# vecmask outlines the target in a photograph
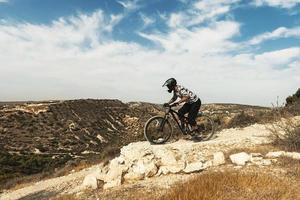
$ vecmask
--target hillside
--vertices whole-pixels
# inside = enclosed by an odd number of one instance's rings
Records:
[[[126,103],[116,100],[98,100],[88,99],[86,100],[54,101],[36,102],[14,102],[6,103],[2,102],[0,108],[0,183],[4,184],[13,178],[22,176],[51,171],[62,166],[75,166],[83,161],[93,160],[96,162],[103,160],[105,157],[117,155],[121,147],[131,142],[144,140],[143,135],[143,126],[147,119],[156,114],[162,114],[163,108],[158,105],[147,103],[136,102]],[[203,111],[211,113],[219,129],[234,127],[243,127],[255,123],[259,121],[257,117],[269,112],[270,108],[232,104],[207,104],[202,107]],[[181,135],[175,134],[174,138],[179,139]]]
[[[175,195],[180,196],[180,189],[185,190],[195,187],[194,191],[183,198],[188,200],[191,195],[196,199],[195,193],[210,195],[208,199],[217,199],[213,196],[223,195],[229,199],[233,197],[241,199],[299,199],[299,170],[300,153],[282,152],[268,144],[273,141],[269,137],[271,133],[269,129],[274,124],[255,124],[248,127],[233,129],[226,129],[218,133],[216,138],[210,141],[202,142],[195,142],[188,140],[180,140],[162,145],[151,145],[147,142],[136,142],[122,147],[120,156],[112,159],[108,165],[103,163],[95,165],[77,172],[73,171],[66,176],[37,182],[18,189],[6,191],[0,195],[0,199],[61,199],[118,199],[122,200],[143,199],[179,199]],[[188,182],[198,180],[197,184],[184,187]],[[202,185],[199,191],[198,184],[205,181],[208,186]],[[299,116],[292,119],[300,123]],[[235,162],[232,155],[239,158]],[[236,153],[244,155],[239,157]],[[201,179],[202,175],[206,179]],[[219,185],[217,180],[221,181]]]

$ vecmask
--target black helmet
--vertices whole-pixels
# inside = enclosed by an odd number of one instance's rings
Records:
[[[170,79],[166,80],[166,82],[164,83],[162,87],[167,86],[168,88],[168,92],[171,93],[174,89],[177,84],[177,83],[176,79],[172,78],[168,78]]]

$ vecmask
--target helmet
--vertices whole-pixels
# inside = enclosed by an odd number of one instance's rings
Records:
[[[174,89],[177,84],[177,83],[176,79],[172,78],[168,78],[170,79],[166,80],[166,82],[164,83],[162,87],[167,86],[168,88],[168,92],[171,93]]]

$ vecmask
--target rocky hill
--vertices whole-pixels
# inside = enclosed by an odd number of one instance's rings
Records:
[[[217,137],[212,140],[203,142],[194,142],[190,140],[180,140],[162,145],[151,145],[147,142],[135,142],[122,147],[120,155],[106,164],[101,163],[77,172],[73,171],[66,176],[46,180],[27,185],[21,188],[6,191],[0,195],[0,199],[82,199],[148,199],[160,200],[165,199],[246,199],[299,199],[299,186],[300,170],[299,166],[300,152],[291,152],[281,151],[270,145],[271,139],[270,127],[280,127],[289,121],[284,120],[275,123],[265,124],[256,124],[243,128],[225,129],[217,133]],[[300,116],[290,119],[299,125]],[[196,178],[200,181],[195,184],[185,185]],[[193,191],[189,193],[191,187],[196,187]],[[182,189],[178,191],[173,188]],[[200,185],[204,180],[205,184]]]
[[[126,103],[116,100],[98,100],[88,99],[86,100],[54,101],[36,102],[12,102],[8,103],[2,102],[0,108],[0,182],[4,183],[7,180],[17,176],[33,174],[43,171],[48,171],[62,166],[67,162],[72,163],[90,158],[94,156],[99,160],[107,154],[116,154],[121,147],[131,142],[144,140],[143,135],[143,126],[147,119],[156,114],[162,114],[163,109],[161,106],[153,104],[136,102]],[[230,104],[206,104],[201,109],[211,114],[219,128],[223,128],[245,126],[259,121],[257,116],[268,113],[271,109],[261,107]]]
[[[1,150],[0,157],[0,177],[3,179],[20,174],[30,174],[57,167],[62,164],[70,160],[85,158],[93,154],[102,154],[106,151],[113,151],[126,144],[133,141],[141,140],[143,124],[146,119],[159,112],[156,105],[144,103],[143,105],[136,103],[125,104],[117,100],[89,100],[58,101],[46,102],[13,103],[9,104],[2,103],[0,110],[0,146]]]

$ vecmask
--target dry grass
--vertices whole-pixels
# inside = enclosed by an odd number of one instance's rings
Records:
[[[267,174],[261,173],[245,173],[234,171],[227,171],[225,172],[212,172],[201,175],[194,179],[186,183],[177,185],[164,196],[159,199],[168,200],[199,200],[203,199],[208,200],[217,200],[215,199],[230,200],[235,199],[242,200],[263,199],[267,200],[282,199],[286,200],[299,198],[299,193],[298,188],[289,184],[289,181],[283,180]]]
[[[64,194],[66,195],[62,195],[58,197],[53,199],[54,200],[76,200],[78,199],[74,196],[76,195],[70,194]]]
[[[293,159],[288,157],[281,157],[277,159],[279,160],[278,161],[276,165],[277,165],[285,169],[286,171],[286,175],[290,177],[298,180],[298,181],[300,185],[300,160]]]

